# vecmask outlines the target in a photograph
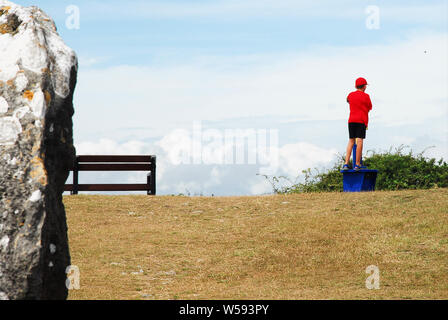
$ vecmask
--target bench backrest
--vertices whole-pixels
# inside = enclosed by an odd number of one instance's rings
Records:
[[[73,184],[67,184],[63,190],[68,191],[75,195],[80,191],[147,191],[148,195],[156,195],[156,156],[143,156],[139,155],[135,156],[131,155],[83,155],[81,156],[77,156],[75,162],[70,170],[73,171]],[[78,179],[78,175],[80,171],[144,171],[149,172],[146,184],[79,184]]]
[[[153,165],[156,161],[156,156],[77,156],[76,161],[72,169],[72,171],[76,170],[81,171],[151,171]]]

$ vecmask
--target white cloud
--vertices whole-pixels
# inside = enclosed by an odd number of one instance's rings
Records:
[[[210,165],[205,164],[201,151],[206,150],[207,142],[202,141],[198,156],[199,162],[192,162],[192,133],[185,130],[171,133],[156,142],[160,149],[165,174],[165,180],[163,189],[173,188],[179,192],[179,188],[189,187],[189,191],[199,193],[207,192],[211,193],[217,189],[224,189],[226,193],[232,194],[232,190],[237,194],[262,194],[270,191],[270,185],[264,180],[257,176],[260,170],[266,163],[250,164],[247,157],[245,163],[236,163],[220,164],[220,162]],[[276,145],[268,147],[266,151],[278,155],[278,161],[267,163],[276,167],[269,175],[287,176],[293,179],[300,175],[304,169],[319,167],[328,167],[335,159],[338,150],[321,148],[310,143],[298,142],[280,147]],[[221,145],[220,155],[230,151],[229,146]],[[246,143],[245,152],[249,152],[250,146]],[[182,159],[182,154],[186,157]]]
[[[215,166],[211,169],[209,179],[204,185],[205,188],[212,188],[216,186],[219,186],[222,182],[222,177],[223,177],[225,173],[223,170],[219,170],[219,168]]]
[[[290,182],[299,181],[303,178],[302,170],[318,168],[320,169],[327,168],[333,164],[339,151],[335,149],[325,149],[309,143],[301,142],[297,142],[299,143],[287,144],[279,148],[279,162],[278,171],[273,175],[277,177],[283,176],[287,178]],[[251,179],[250,185],[250,194],[257,195],[273,192],[272,185],[265,179]],[[286,181],[282,181],[281,184],[287,183]]]
[[[98,119],[102,120],[101,127],[103,132],[110,132],[117,139],[121,128],[128,127],[147,128],[147,137],[159,137],[174,129],[197,120],[220,120],[232,118],[270,116],[274,115],[313,120],[325,120],[344,119],[348,118],[348,106],[345,101],[347,94],[353,89],[355,77],[365,76],[371,84],[368,90],[374,103],[374,109],[371,115],[373,126],[380,123],[393,125],[411,123],[419,123],[431,117],[441,116],[447,113],[448,88],[447,34],[413,36],[408,40],[384,45],[340,48],[322,47],[299,53],[236,57],[201,57],[183,64],[152,66],[121,66],[104,69],[81,70],[75,101],[75,136],[79,138],[98,131]]]
[[[169,134],[152,144],[139,141],[132,141],[120,143],[107,139],[101,139],[96,142],[82,142],[76,145],[78,155],[119,154],[126,154],[131,155],[148,154],[157,155],[157,179],[159,193],[170,194],[188,193],[192,195],[204,194],[227,195],[262,194],[272,192],[271,186],[264,178],[257,175],[261,165],[240,164],[216,165],[196,164],[183,165],[172,161],[169,154],[170,150],[178,148],[181,140],[171,139]],[[328,150],[309,143],[300,142],[293,144],[288,144],[278,148],[279,160],[279,165],[274,175],[286,175],[293,179],[297,177],[303,169],[327,166],[333,161],[336,150]],[[141,173],[124,172],[115,174],[91,173],[80,179],[85,183],[102,181],[106,183],[124,181],[128,183],[143,182],[145,176]]]
[[[269,194],[273,193],[273,189],[271,185],[266,179],[262,178],[261,178],[256,181],[255,181],[251,184],[250,185],[250,194],[253,195],[258,195]]]
[[[102,138],[97,142],[93,142],[89,141],[76,144],[77,154],[82,155],[82,154],[89,155],[136,155],[147,154],[151,148],[148,144],[140,141],[130,141],[123,143],[119,143],[110,139],[106,139]]]
[[[169,162],[174,165],[179,165],[185,163],[192,162],[191,145],[192,141],[190,131],[178,129],[170,133],[165,136],[160,140],[155,143],[158,146],[163,150]]]
[[[281,173],[293,178],[301,175],[302,171],[311,168],[330,165],[334,161],[336,156],[337,156],[338,150],[334,149],[324,149],[312,144],[300,142],[293,144],[287,144],[280,148],[280,163],[279,167]]]

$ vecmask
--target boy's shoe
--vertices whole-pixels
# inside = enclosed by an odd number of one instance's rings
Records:
[[[355,165],[354,169],[355,171],[359,171],[363,168],[361,166]]]
[[[349,165],[345,164],[342,169],[343,171],[350,170],[350,169]]]

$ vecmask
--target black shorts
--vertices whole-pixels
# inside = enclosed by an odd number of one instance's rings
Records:
[[[349,123],[349,133],[350,139],[357,139],[355,138],[365,139],[366,137],[366,125],[362,123]]]

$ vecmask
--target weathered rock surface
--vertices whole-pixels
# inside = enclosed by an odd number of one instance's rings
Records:
[[[52,18],[36,7],[22,7],[8,1],[0,0],[0,299],[66,299],[68,291],[65,284],[66,270],[70,263],[65,212],[62,200],[63,187],[69,173],[68,169],[73,161],[75,153],[72,136],[73,96],[77,74],[77,59],[74,51],[67,47],[59,36]]]

